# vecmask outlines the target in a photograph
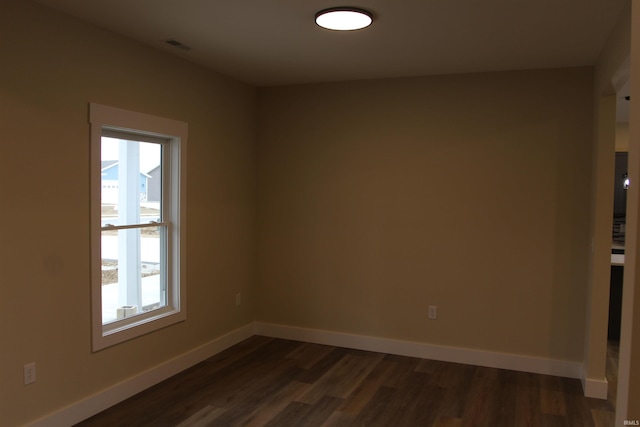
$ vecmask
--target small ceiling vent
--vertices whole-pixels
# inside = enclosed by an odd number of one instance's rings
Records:
[[[174,39],[167,39],[163,41],[165,42],[165,43],[174,47],[176,47],[186,51],[190,51],[191,49],[192,48]]]

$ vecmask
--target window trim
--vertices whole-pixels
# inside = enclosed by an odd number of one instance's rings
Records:
[[[185,320],[186,316],[186,227],[186,161],[188,125],[184,122],[126,110],[94,103],[89,103],[89,119],[91,131],[90,187],[91,221],[91,302],[92,348],[94,352]],[[167,306],[158,310],[130,318],[125,322],[116,322],[106,325],[102,325],[101,228],[101,138],[105,134],[132,134],[138,139],[153,142],[164,140],[169,154],[163,161],[163,185],[168,187],[168,200],[163,200],[163,209],[168,209],[171,224],[167,238],[168,257],[167,268],[168,287]]]

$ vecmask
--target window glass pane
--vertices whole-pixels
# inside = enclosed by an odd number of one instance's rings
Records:
[[[162,144],[125,140],[107,137],[101,137],[101,206],[102,226],[115,225],[147,224],[151,222],[161,220],[161,158]]]
[[[164,253],[161,242],[165,241],[166,232],[165,227],[143,227],[138,228],[119,230],[103,230],[101,238],[102,262],[102,320],[103,324],[140,314],[166,306],[166,281]]]

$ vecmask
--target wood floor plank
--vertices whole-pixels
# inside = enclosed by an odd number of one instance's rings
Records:
[[[218,371],[226,369],[229,365],[234,364],[246,357],[249,357],[265,346],[272,344],[277,340],[269,337],[259,336],[253,336],[235,345],[231,351],[223,351],[204,361],[209,365],[208,371],[212,373]]]
[[[340,410],[342,413],[354,416],[360,413],[373,396],[389,377],[393,372],[396,364],[387,360],[381,360],[374,370],[370,373],[346,400]]]
[[[349,354],[349,350],[344,348],[331,347],[331,351],[321,358],[318,361],[308,368],[299,373],[294,379],[297,381],[313,384],[329,370],[340,360],[348,354]]]
[[[560,379],[556,377],[546,376],[540,376],[541,387],[540,388],[540,400],[541,410],[544,414],[565,416],[567,415],[565,398],[560,386]]]
[[[268,399],[264,401],[261,405],[256,405],[256,407],[239,420],[237,424],[247,427],[262,427],[272,420],[303,392],[310,386],[304,383],[295,382],[286,386]]]
[[[330,353],[335,350],[335,347],[311,343],[303,343],[287,355],[286,358],[298,360],[301,367],[308,370],[316,364]]]
[[[402,413],[403,409],[401,405],[401,401],[398,396],[400,393],[399,389],[386,386],[381,386],[372,397],[369,403],[363,409],[354,420],[354,426],[392,426],[395,419]]]
[[[565,417],[559,415],[555,415],[542,413],[540,418],[541,422],[540,426],[551,427],[574,427],[575,425],[572,421]]]
[[[472,378],[476,369],[475,366],[452,363],[442,362],[442,365],[438,370],[432,373],[432,377],[435,385],[446,388],[458,388],[463,387],[467,388],[470,378]]]
[[[394,368],[392,373],[388,377],[383,385],[388,387],[397,388],[406,381],[406,378],[412,376],[419,364],[421,359],[410,357],[406,357],[394,355],[386,355],[383,360],[394,363]]]
[[[429,374],[433,374],[438,372],[442,370],[446,367],[447,363],[442,361],[426,359],[419,359],[414,371]]]
[[[444,389],[445,391],[439,406],[438,412],[442,417],[457,418],[461,418],[464,413],[470,390],[468,384],[466,385],[460,385],[453,387]]]
[[[383,358],[383,354],[374,353],[368,356],[357,356],[347,355],[339,361],[329,370],[306,392],[297,400],[300,402],[314,404],[324,396],[331,396],[345,399],[352,393]]]
[[[332,413],[325,421],[320,427],[351,427],[355,426],[355,416],[354,414],[337,410]]]
[[[399,426],[431,426],[435,421],[439,413],[440,404],[446,391],[445,389],[432,385],[427,381],[422,380],[416,376],[414,386],[402,391],[402,404],[403,410],[394,421]]]
[[[270,418],[296,398],[308,388],[309,384],[291,381],[289,376],[298,369],[283,362],[282,366],[268,370],[254,371],[252,378],[246,379],[242,385],[235,382],[219,385],[217,395],[209,399],[219,405],[224,399],[227,410],[219,419],[221,425],[243,425],[248,422],[254,414],[261,413],[257,418]]]
[[[328,396],[324,396],[315,404],[308,404],[294,401],[289,405],[275,418],[265,425],[265,427],[280,427],[285,426],[308,427],[320,427],[329,417],[342,403],[342,399]]]
[[[186,420],[177,425],[176,427],[206,427],[210,425],[220,414],[224,412],[224,408],[215,408],[211,406],[206,406],[206,407],[192,415]]]
[[[530,385],[528,381],[526,381],[531,374],[524,374],[522,377],[522,383],[519,383],[516,389],[515,424],[524,427],[536,427],[541,425],[540,396],[539,390],[534,386]]]
[[[614,426],[615,422],[615,413],[607,411],[597,410],[591,410],[593,422],[595,427],[609,427]]]
[[[456,418],[448,416],[438,416],[435,421],[433,425],[433,427],[462,427],[463,425],[463,420],[460,418]]]
[[[495,372],[487,368],[478,367],[474,375],[469,384],[469,389],[462,418],[466,421],[473,420],[476,425],[489,425],[490,409],[492,406],[493,395],[496,382],[494,379]]]
[[[428,380],[428,374],[413,371],[413,375],[405,375],[402,383],[397,383],[395,387],[384,386],[379,388],[377,392],[354,420],[354,425],[363,426],[431,426],[438,415],[438,406],[443,394],[444,390],[431,385]]]
[[[590,413],[588,401],[584,396],[580,380],[574,379],[562,378],[562,391],[565,397],[566,405],[566,417],[573,421],[574,425],[578,425],[582,427],[594,427],[595,425],[592,414]],[[614,410],[609,413],[613,414]]]
[[[238,377],[234,378],[227,377],[219,380],[215,383],[203,388],[201,392],[202,398],[209,402],[213,405],[226,407],[232,410],[228,416],[240,411],[234,408],[243,406],[245,402],[249,401],[256,405],[262,404],[263,400],[270,397],[280,389],[287,386],[290,382],[288,375],[291,375],[297,371],[297,367],[289,365],[284,360],[281,366],[273,366],[263,369],[237,373]]]
[[[493,384],[493,391],[492,395],[491,406],[486,408],[489,412],[489,418],[491,425],[511,425],[516,416],[515,411],[516,403],[517,381],[517,373],[511,371],[499,370],[497,379]]]
[[[276,427],[284,425],[295,425],[294,422],[299,422],[311,412],[313,405],[312,405],[295,401],[289,403],[283,410],[279,412],[277,416],[269,421],[264,427]]]

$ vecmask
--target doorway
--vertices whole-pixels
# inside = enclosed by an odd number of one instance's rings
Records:
[[[609,291],[609,309],[606,359],[606,377],[608,384],[608,394],[607,399],[614,408],[616,407],[620,342],[620,333],[622,313],[623,280],[624,274],[627,214],[627,197],[628,189],[631,184],[628,175],[629,123],[629,106],[630,102],[629,89],[629,83],[627,78],[627,82],[618,89],[616,96],[615,156],[615,162],[613,182],[613,197],[611,247],[611,271]]]

